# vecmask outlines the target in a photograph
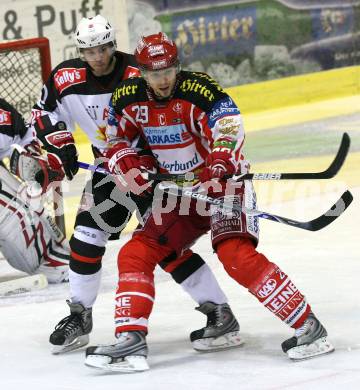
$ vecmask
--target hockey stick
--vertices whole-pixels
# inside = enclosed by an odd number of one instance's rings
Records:
[[[196,192],[178,187],[167,187],[160,185],[161,190],[171,195],[178,196],[182,196],[198,200],[204,201],[230,211],[236,210],[240,212],[244,212],[248,215],[266,219],[305,230],[312,231],[317,231],[322,229],[330,224],[340,216],[349,206],[352,203],[353,197],[350,191],[345,191],[332,207],[320,216],[310,221],[303,222],[291,219],[255,209],[251,209],[234,204],[230,202],[224,201]]]
[[[320,179],[329,179],[335,176],[343,165],[349,150],[350,144],[350,137],[348,133],[344,133],[337,153],[334,159],[328,168],[321,172],[279,173],[247,173],[240,175],[227,175],[223,178],[227,179],[231,178],[235,181],[252,180],[287,180]],[[171,181],[179,181],[190,182],[199,177],[191,172],[184,174],[175,174],[163,173],[165,174],[158,173],[154,174],[146,172],[142,174],[145,179],[150,180],[155,180],[160,181],[164,180]],[[79,168],[90,170],[96,172],[107,174],[107,173],[103,168],[82,162],[78,161]]]
[[[337,153],[334,159],[328,168],[322,172],[284,173],[247,173],[239,175],[225,175],[224,179],[232,178],[233,181],[254,180],[282,180],[317,179],[329,179],[335,176],[343,165],[349,150],[350,144],[350,137],[348,133],[344,133]],[[187,181],[191,181],[198,178],[198,176],[192,173],[180,174],[154,174],[148,173],[146,178],[149,180],[166,180],[170,181],[174,180]]]
[[[47,277],[43,274],[37,274],[2,282],[0,282],[0,297],[7,297],[27,292],[31,292],[37,290],[44,289],[48,284]]]
[[[302,229],[312,231],[316,231],[322,229],[331,223],[341,215],[346,210],[353,200],[353,197],[350,191],[345,191],[337,201],[330,209],[320,216],[310,221],[304,222],[294,220],[284,217],[269,213],[254,209],[247,208],[221,201],[221,200],[204,195],[198,192],[194,192],[190,190],[183,190],[179,187],[170,187],[160,184],[159,189],[172,195],[189,197],[193,199],[201,200],[217,206],[223,207],[231,211],[234,210],[242,211],[249,215],[255,216]],[[103,168],[88,164],[79,162],[79,167],[107,175],[111,175],[110,172]]]

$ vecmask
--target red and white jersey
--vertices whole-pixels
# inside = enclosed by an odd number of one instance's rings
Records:
[[[41,97],[32,110],[32,116],[31,123],[33,127],[38,116],[47,116],[51,121],[44,121],[53,125],[60,121],[64,121],[69,131],[74,131],[77,125],[86,133],[91,143],[102,152],[106,146],[105,139],[105,132],[107,120],[109,100],[116,86],[123,80],[129,77],[138,76],[139,72],[133,55],[120,52],[115,52],[116,63],[113,71],[108,75],[97,77],[93,74],[89,66],[78,58],[65,61],[58,65],[52,72],[48,80],[42,89]]]
[[[178,80],[173,96],[170,100],[162,102],[154,100],[147,89],[145,80],[141,78],[135,78],[123,81],[114,91],[110,106],[106,135],[110,146],[126,141],[130,146],[140,137],[147,143],[158,161],[161,171],[175,174],[179,174],[197,170],[202,167],[207,156],[214,147],[223,148],[231,152],[235,167],[242,161],[246,164],[240,150],[244,141],[244,131],[242,118],[239,110],[233,101],[214,80],[204,73],[181,71]]]
[[[18,144],[24,146],[30,143],[35,137],[32,131],[26,127],[24,120],[20,113],[11,105],[3,99],[0,98],[0,160],[10,156],[12,152],[11,147],[12,144]]]

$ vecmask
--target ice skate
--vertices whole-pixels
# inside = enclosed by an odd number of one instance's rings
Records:
[[[231,309],[227,303],[221,304],[215,304],[211,302],[206,302],[195,309],[203,313],[207,316],[207,322],[206,327],[192,332],[190,335],[190,339],[195,350],[203,352],[209,352],[236,347],[243,344],[243,340],[240,336],[239,331],[239,325]]]
[[[312,358],[320,355],[327,354],[334,351],[335,349],[331,343],[327,339],[327,331],[311,311],[303,325],[295,330],[295,335],[282,343],[282,348],[291,360],[298,361]]]
[[[54,346],[52,352],[54,354],[58,354],[68,352],[79,348],[89,343],[89,334],[92,329],[92,308],[85,309],[84,306],[79,303],[72,303],[68,300],[67,302],[69,306],[71,314],[60,321],[51,335],[49,341]]]
[[[86,356],[85,365],[107,371],[114,371],[122,373],[128,373],[144,371],[149,369],[147,358],[148,350],[145,335],[145,333],[141,331],[122,332],[118,335],[116,344],[110,345],[91,346],[86,349]]]

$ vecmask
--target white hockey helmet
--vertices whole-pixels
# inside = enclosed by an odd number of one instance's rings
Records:
[[[75,42],[78,49],[83,49],[90,48],[109,43],[113,43],[113,47],[116,48],[115,31],[110,24],[107,19],[100,15],[96,15],[95,17],[86,18],[82,18],[76,28],[75,33]]]

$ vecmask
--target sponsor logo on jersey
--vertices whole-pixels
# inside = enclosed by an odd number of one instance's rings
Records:
[[[232,117],[226,117],[222,119],[221,119],[218,121],[220,126],[224,126],[225,127],[230,125],[234,125],[236,124],[234,118]]]
[[[266,283],[266,284],[262,286],[262,288],[258,291],[257,295],[261,298],[265,298],[271,294],[275,289],[277,284],[275,279],[269,279]]]
[[[226,117],[221,119],[217,121],[218,125],[219,133],[224,135],[235,136],[237,135],[240,127],[239,120],[235,121],[234,116],[230,116],[232,117]]]
[[[174,112],[178,113],[179,114],[183,113],[182,112],[182,104],[180,102],[176,102],[178,103],[174,104],[173,108],[172,108]]]
[[[135,95],[138,87],[138,85],[123,85],[123,86],[116,88],[116,89],[113,94],[112,101],[114,105],[116,101],[122,97],[126,96]]]
[[[54,76],[54,80],[56,88],[60,94],[66,89],[71,86],[74,85],[86,82],[86,68],[62,68],[57,71]]]
[[[223,135],[232,136],[236,136],[238,134],[239,126],[236,125],[234,126],[220,127],[219,129],[219,133]]]
[[[0,125],[10,125],[12,124],[11,119],[11,113],[7,111],[0,109]]]
[[[213,107],[211,111],[208,115],[209,118],[208,123],[210,128],[213,128],[216,122],[222,118],[226,116],[233,115],[239,115],[240,113],[239,109],[238,108],[234,102],[230,97],[221,100],[217,102],[216,103]]]
[[[225,139],[221,139],[216,141],[215,140],[213,147],[216,148],[225,148],[231,151],[235,149],[237,142],[238,141],[229,140]]]
[[[198,165],[199,165],[199,157],[197,153],[195,153],[194,157],[190,160],[184,162],[176,160],[171,162],[166,161],[160,162],[160,166],[169,171],[170,172],[182,172],[191,170]]]
[[[149,144],[153,146],[156,145],[160,146],[163,145],[181,145],[189,141],[191,135],[187,131],[184,124],[179,124],[175,125],[171,125],[158,127],[144,127],[144,132],[147,140]]]
[[[118,124],[118,122],[116,118],[116,113],[114,108],[110,102],[109,108],[107,114],[107,122],[110,126],[114,126]]]
[[[187,79],[182,82],[180,86],[180,90],[183,92],[193,92],[198,94],[202,96],[206,99],[211,102],[215,99],[215,97],[211,90],[209,89],[207,85],[202,83],[196,79]]]

